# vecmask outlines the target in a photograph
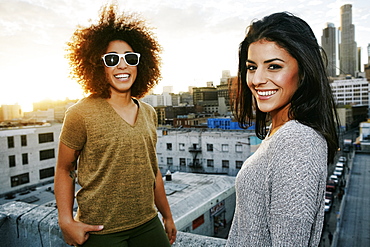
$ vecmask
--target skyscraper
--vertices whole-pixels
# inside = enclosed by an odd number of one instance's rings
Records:
[[[339,47],[340,67],[340,74],[349,74],[355,77],[356,71],[357,73],[356,67],[357,69],[356,63],[357,45],[355,41],[355,28],[352,22],[352,4],[346,4],[341,7],[341,17],[340,24],[341,22],[340,31],[340,43]]]
[[[327,28],[323,29],[323,33],[321,39],[321,45],[326,54],[327,62],[327,72],[328,76],[335,77],[336,75],[336,63],[337,59],[336,50],[336,29],[333,23],[327,23]]]

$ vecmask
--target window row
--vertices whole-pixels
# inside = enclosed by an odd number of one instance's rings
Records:
[[[53,149],[49,149],[45,150],[40,150],[39,153],[39,159],[40,161],[44,160],[51,159],[55,158],[55,150]],[[16,155],[9,155],[8,157],[9,167],[15,167],[16,165]],[[22,156],[22,165],[27,165],[29,164],[28,153],[23,153]]]
[[[11,187],[15,187],[21,185],[29,183],[30,181],[29,173],[24,173],[19,175],[13,176],[10,179]],[[42,179],[43,179],[55,176],[54,175],[54,167],[49,167],[51,168],[47,168],[39,170],[39,178]]]
[[[222,160],[222,168],[229,168],[230,164],[230,161],[228,160]],[[188,165],[190,165],[194,162],[196,164],[200,164],[201,166],[201,163],[199,159],[191,160],[193,159],[188,158]],[[185,166],[187,165],[186,158],[179,158],[179,165],[181,166]],[[212,159],[208,159],[206,160],[207,164],[207,167],[214,167],[214,160]],[[235,165],[236,169],[240,169],[242,166],[244,162],[242,161],[235,161]],[[173,158],[171,157],[167,157],[166,164],[170,166],[174,165],[173,164]],[[163,157],[161,157],[161,163],[163,163]]]
[[[213,152],[214,150],[218,151],[220,151],[215,148],[214,149],[214,144],[206,144],[207,150],[207,152]],[[229,144],[221,144],[221,152],[229,152]],[[236,144],[235,147],[235,152],[242,152],[242,144]],[[167,151],[171,151],[173,150],[173,146],[172,143],[167,143],[166,145],[166,149]],[[185,151],[185,143],[179,143],[179,151]],[[199,144],[193,144],[193,146],[189,148],[192,149],[200,149],[199,146]]]
[[[54,133],[50,132],[51,133],[42,133],[38,135],[38,138],[39,144],[50,142],[54,142]],[[14,136],[10,136],[8,137],[7,138],[8,148],[13,148],[15,147],[15,143]],[[21,135],[20,137],[21,145],[22,147],[27,146],[27,135]]]

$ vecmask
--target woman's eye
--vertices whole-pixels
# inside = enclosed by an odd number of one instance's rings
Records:
[[[255,66],[251,65],[247,65],[247,70],[252,70],[250,71],[255,70],[258,68]]]
[[[269,67],[269,69],[274,70],[283,68],[282,67],[282,66],[275,64],[271,64]]]

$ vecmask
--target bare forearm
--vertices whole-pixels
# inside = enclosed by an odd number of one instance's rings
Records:
[[[73,209],[74,197],[75,185],[74,181],[76,181],[70,177],[70,172],[62,169],[57,169],[56,172],[54,186],[54,191],[58,210],[59,220],[61,224],[64,220],[68,221],[73,219]]]
[[[56,199],[58,210],[59,219],[60,223],[72,221],[73,217],[73,208],[75,188],[76,171],[77,167],[77,162],[80,152],[72,149],[68,147],[61,142],[59,145],[58,159],[56,167],[54,186],[55,197]]]

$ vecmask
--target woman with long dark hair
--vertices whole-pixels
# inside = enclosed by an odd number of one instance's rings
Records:
[[[327,165],[333,162],[338,146],[337,128],[338,124],[334,101],[319,46],[312,30],[305,21],[287,12],[282,12],[270,15],[252,23],[248,28],[246,36],[239,49],[238,90],[234,104],[235,116],[242,127],[248,127],[255,121],[257,137],[264,139],[257,151],[246,160],[236,178],[236,192],[237,196],[235,216],[226,246],[319,246],[324,217],[324,198],[327,174]]]

